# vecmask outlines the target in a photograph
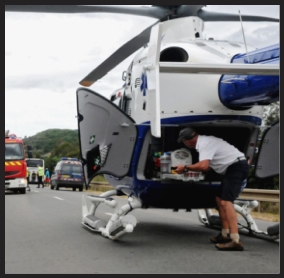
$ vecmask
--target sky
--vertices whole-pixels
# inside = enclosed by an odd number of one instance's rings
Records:
[[[32,136],[42,131],[55,128],[64,129],[78,129],[77,116],[76,89],[82,86],[79,83],[83,78],[106,59],[121,46],[155,22],[155,19],[146,17],[105,13],[75,14],[14,13],[5,11],[5,130],[9,129],[11,133],[15,133],[18,137]],[[279,43],[279,23],[271,22],[242,22],[246,43],[258,48]],[[212,37],[216,40],[226,40],[238,42],[243,42],[243,35],[240,22],[205,22],[204,34],[206,38]],[[108,98],[112,93],[123,85],[122,72],[128,68],[136,52],[98,81],[93,84],[90,89]],[[209,5],[203,9],[211,11],[247,14],[280,18],[280,5]]]

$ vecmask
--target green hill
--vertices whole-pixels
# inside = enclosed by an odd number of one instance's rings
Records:
[[[46,166],[51,169],[55,166],[57,161],[59,161],[61,156],[76,157],[80,160],[80,152],[79,143],[78,130],[62,129],[50,129],[40,132],[33,136],[23,138],[25,146],[32,146],[32,153],[33,157],[44,158]]]
[[[48,153],[50,153],[54,148],[62,143],[66,143],[65,142],[78,145],[79,143],[78,134],[78,130],[60,129],[50,129],[40,132],[33,136],[24,138],[24,142],[26,146],[28,145],[32,146],[34,152],[37,152],[42,155]]]

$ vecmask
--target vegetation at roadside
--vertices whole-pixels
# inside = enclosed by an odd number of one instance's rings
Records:
[[[92,179],[92,181],[99,182],[106,182],[106,180],[103,175],[98,175]]]
[[[278,190],[279,188],[279,175],[262,179],[259,179],[255,177],[255,169],[253,166],[250,171],[248,182],[246,188],[254,188],[261,189]],[[270,126],[279,121],[280,119],[280,102],[276,102],[264,107],[264,113],[263,122],[264,126]],[[253,159],[252,164],[255,165],[259,153],[260,152],[256,153]],[[259,150],[262,149],[258,141],[257,146]],[[260,138],[262,137],[263,133],[264,132],[260,132]]]
[[[275,222],[280,222],[280,216],[279,214],[269,213],[264,213],[252,211],[251,214],[254,217],[252,218],[258,219],[270,221]]]

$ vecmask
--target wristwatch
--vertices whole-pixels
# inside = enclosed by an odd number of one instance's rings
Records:
[[[187,172],[187,167],[186,166],[188,165],[184,165],[184,172]]]

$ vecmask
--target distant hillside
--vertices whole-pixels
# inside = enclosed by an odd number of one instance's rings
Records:
[[[34,154],[36,153],[42,156],[46,154],[51,153],[55,148],[64,143],[69,143],[76,146],[79,146],[78,131],[79,130],[61,129],[50,129],[40,132],[33,136],[24,138],[24,142],[26,146],[28,145],[32,146],[32,151]]]

